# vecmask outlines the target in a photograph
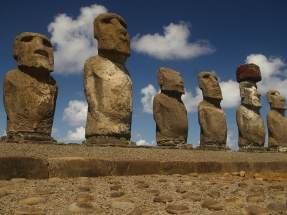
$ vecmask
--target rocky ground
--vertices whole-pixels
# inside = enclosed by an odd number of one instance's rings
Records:
[[[21,214],[44,214],[49,215],[60,214],[123,214],[138,215],[157,214],[161,215],[168,214],[235,215],[244,214],[257,215],[274,214],[287,214],[287,195],[286,191],[287,179],[287,174],[272,174],[241,172],[219,173],[202,174],[192,173],[184,175],[179,174],[167,175],[108,176],[92,178],[82,177],[66,179],[54,178],[43,180],[27,180],[23,178],[16,178],[9,180],[0,180],[0,215]],[[98,158],[108,160],[118,160],[125,159],[146,160],[223,161],[237,162],[246,161],[269,162],[273,161],[286,162],[287,158],[287,153],[251,153],[231,151],[214,151],[144,148],[98,147],[89,147],[81,145],[49,145],[0,143],[0,156],[25,156],[37,158],[82,157]]]
[[[4,180],[0,181],[0,214],[6,215],[15,214],[44,214],[48,215],[61,214],[123,214],[138,215],[157,214],[161,215],[166,214],[198,214],[202,215],[206,214],[231,215],[248,214],[252,215],[283,214],[287,214],[287,208],[286,201],[287,197],[286,190],[286,181],[277,177],[272,179],[261,175],[245,175],[241,173],[243,177],[239,176],[239,173],[227,174],[194,174],[182,175],[178,174],[170,175],[121,176],[117,177],[110,176],[94,178],[87,178],[83,177],[71,179],[52,178],[45,180],[28,180],[19,178],[12,179],[8,181]]]

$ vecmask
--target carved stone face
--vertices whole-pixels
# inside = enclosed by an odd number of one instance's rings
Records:
[[[160,69],[157,74],[158,78],[158,84],[160,85],[161,89],[161,90],[174,91],[183,94],[185,93],[184,88],[184,82],[182,78],[180,73],[170,69],[166,68],[160,68]]]
[[[98,49],[114,51],[122,55],[126,56],[130,56],[130,38],[128,33],[127,32],[127,25],[124,19],[121,17],[115,14],[109,13],[104,13],[95,18],[94,23],[94,36],[98,41]]]
[[[218,78],[217,77],[214,73],[210,72],[201,72],[198,76],[198,78],[199,86],[203,93],[203,97],[213,98],[222,100],[222,94],[220,86],[218,82]]]
[[[242,81],[244,82],[240,82],[240,95],[242,99],[242,104],[250,105],[256,107],[262,107],[261,100],[261,95],[257,89],[257,86],[255,82],[251,81]]]
[[[266,95],[271,108],[274,108],[286,110],[285,98],[281,96],[279,92],[274,90],[271,90],[267,92]]]
[[[54,68],[54,56],[51,42],[50,41],[46,36],[36,33],[28,32],[24,32],[16,37],[14,43],[14,47],[13,56],[18,63],[18,67],[21,66],[40,68],[50,71],[48,72],[52,72]]]

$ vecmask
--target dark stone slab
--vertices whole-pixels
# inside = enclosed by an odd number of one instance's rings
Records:
[[[113,175],[134,175],[153,174],[159,174],[160,172],[160,162],[158,161],[138,160],[118,160],[120,161],[115,161],[114,166]]]
[[[114,163],[113,161],[107,160],[89,158],[73,157],[65,157],[61,158],[54,158],[48,159],[49,167],[48,165],[49,175],[50,178],[55,177],[64,178],[87,177],[92,177],[105,176],[112,175],[112,171]]]
[[[0,179],[3,180],[8,180],[12,178],[17,178],[36,179],[44,179],[48,178],[48,173],[47,162],[43,159],[38,159],[29,157],[11,156],[2,156],[4,157],[0,157]]]

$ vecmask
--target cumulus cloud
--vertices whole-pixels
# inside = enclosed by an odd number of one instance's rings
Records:
[[[60,132],[58,128],[56,128],[52,127],[52,131],[51,135],[53,136],[58,133]]]
[[[145,95],[141,98],[141,102],[143,106],[143,112],[152,114],[153,112],[153,99],[157,92],[155,88],[152,84],[149,84],[148,86],[141,89],[141,94]]]
[[[230,81],[224,82],[225,81],[219,82],[219,84],[221,88],[223,99],[221,103],[221,107],[224,108],[231,108],[238,107],[240,104],[241,99],[240,98],[239,86],[237,82],[232,80],[228,80]]]
[[[64,109],[64,111],[62,119],[63,121],[67,121],[71,126],[76,126],[85,125],[87,114],[88,105],[86,101],[73,100],[69,102],[68,107]]]
[[[94,4],[89,7],[82,7],[80,10],[80,15],[75,19],[65,14],[60,14],[56,16],[54,21],[48,25],[48,30],[51,34],[51,41],[53,45],[54,49],[55,69],[55,73],[63,73],[67,74],[74,73],[78,73],[82,72],[84,65],[85,60],[90,57],[97,54],[97,42],[93,36],[93,21],[99,14],[107,12],[107,9],[103,6]]]
[[[262,77],[262,81],[261,81],[257,83],[258,89],[263,97],[264,95],[265,97],[266,92],[270,90],[278,90],[282,96],[286,98],[287,96],[287,90],[286,85],[287,87],[286,69],[282,69],[287,66],[286,65],[283,61],[283,60],[278,57],[271,57],[267,58],[265,55],[259,54],[252,54],[248,56],[247,57],[245,62],[248,63],[253,63],[259,66],[260,68],[261,73]]]
[[[60,142],[68,142],[81,143],[85,138],[85,128],[81,126],[82,127],[77,127],[75,132],[74,132],[70,130],[67,133],[66,137],[59,139]]]
[[[229,148],[233,150],[237,150],[239,149],[238,145],[238,141],[237,137],[233,136],[238,133],[236,133],[232,130],[228,130],[227,135],[226,145],[229,147],[231,147]]]
[[[191,43],[187,42],[190,35],[190,30],[188,29],[192,26],[188,23],[182,21],[177,24],[171,23],[167,26],[163,26],[164,32],[163,36],[157,33],[153,34],[154,35],[149,34],[140,36],[139,34],[131,39],[131,47],[135,52],[143,53],[161,60],[186,59],[191,59],[197,57],[201,55],[210,54],[214,52],[215,48],[210,45],[208,40],[199,40],[195,42]]]
[[[155,141],[151,141],[151,143],[149,143],[145,140],[141,139],[135,143],[139,146],[143,145],[150,146],[155,146],[156,145]]]
[[[182,100],[187,110],[187,112],[196,112],[198,107],[199,102],[202,101],[202,91],[201,91],[198,86],[196,89],[196,94],[197,95],[193,96],[191,91],[190,90],[186,90],[184,95],[182,95]]]

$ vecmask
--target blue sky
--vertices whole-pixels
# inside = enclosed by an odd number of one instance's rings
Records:
[[[228,126],[228,144],[232,149],[237,149],[237,140],[238,134],[235,115],[236,108],[240,105],[239,88],[235,76],[236,67],[244,63],[254,63],[260,66],[263,80],[258,85],[263,106],[260,112],[264,120],[270,108],[265,94],[269,89],[278,90],[283,97],[287,98],[287,24],[287,0],[255,0],[251,1],[239,0],[221,0],[213,1],[209,0],[195,1],[186,0],[176,1],[169,0],[163,1],[149,0],[141,1],[137,0],[131,1],[88,0],[76,1],[38,1],[34,0],[24,1],[1,1],[0,5],[1,11],[0,27],[1,31],[0,49],[1,81],[7,71],[17,68],[17,64],[12,55],[14,37],[25,31],[41,33],[52,39],[55,56],[55,69],[52,75],[59,85],[59,89],[53,128],[53,138],[66,143],[73,142],[79,142],[83,141],[87,106],[83,88],[83,63],[89,57],[97,54],[97,42],[93,37],[93,19],[99,14],[107,11],[118,14],[126,20],[131,41],[131,57],[127,58],[126,66],[130,73],[133,84],[133,101],[134,107],[132,125],[132,140],[141,144],[154,144],[155,138],[155,124],[151,110],[153,97],[159,90],[156,73],[160,67],[168,67],[181,73],[185,83],[186,93],[183,99],[188,111],[189,128],[188,141],[196,147],[199,143],[199,128],[197,116],[197,105],[202,99],[202,94],[198,87],[197,74],[203,71],[212,71],[216,73],[220,80],[223,96],[222,106],[226,115]],[[3,104],[0,108],[0,132],[5,132],[6,115]]]

